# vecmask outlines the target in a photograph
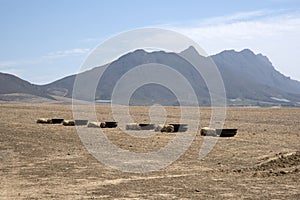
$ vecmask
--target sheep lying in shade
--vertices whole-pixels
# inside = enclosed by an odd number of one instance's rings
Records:
[[[139,124],[135,123],[128,123],[130,124],[126,124],[126,130],[141,130],[141,126],[140,128]]]
[[[87,127],[96,128],[105,128],[106,124],[105,122],[89,122],[87,126]]]
[[[73,120],[64,120],[63,123],[64,126],[75,126],[75,121]]]
[[[49,118],[41,118],[37,119],[36,123],[47,124],[51,124],[52,122],[53,121]]]
[[[165,125],[159,124],[161,125],[158,125],[155,129],[156,132],[160,131],[161,132],[174,132],[174,126],[172,125]]]
[[[216,129],[207,127],[203,127],[200,132],[201,135],[204,136],[217,136],[217,132]]]

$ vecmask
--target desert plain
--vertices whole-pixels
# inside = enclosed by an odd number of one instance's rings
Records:
[[[300,199],[300,108],[228,108],[224,128],[238,128],[237,136],[229,138],[218,138],[217,143],[209,154],[203,158],[199,158],[199,151],[205,138],[198,132],[188,150],[177,160],[170,165],[160,170],[147,173],[133,173],[123,172],[112,168],[100,162],[89,153],[82,143],[74,126],[63,126],[59,124],[37,124],[36,119],[42,117],[59,117],[72,120],[72,105],[44,104],[24,104],[2,103],[0,107],[0,199]],[[104,130],[107,136],[115,145],[133,152],[146,152],[158,150],[171,141],[176,133],[157,133],[151,137],[142,139],[131,137],[125,134],[118,128]],[[130,111],[134,119],[141,123],[148,120],[149,107],[131,107]],[[109,106],[99,105],[96,109],[99,121],[104,120],[113,120]],[[176,122],[180,114],[179,107],[167,107],[168,120]],[[201,118],[201,126],[207,126],[210,118],[210,108],[200,108]]]

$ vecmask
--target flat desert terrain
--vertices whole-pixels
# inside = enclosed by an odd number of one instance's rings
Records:
[[[230,138],[219,138],[212,151],[204,158],[199,158],[199,151],[204,138],[198,133],[189,149],[177,160],[167,167],[161,170],[147,173],[129,173],[116,170],[104,165],[89,154],[80,140],[75,127],[52,124],[37,124],[36,119],[41,117],[73,119],[71,105],[19,104],[0,104],[0,199],[300,199],[300,108],[228,108],[225,128],[238,128],[237,136]],[[118,128],[105,129],[105,134],[115,145],[133,152],[143,152],[154,151],[164,146],[174,137],[175,133],[160,133],[145,139],[129,137]],[[132,107],[130,110],[134,119],[140,122],[147,122],[149,107]],[[112,120],[110,108],[106,106],[97,106],[98,120]],[[170,123],[179,119],[179,107],[166,107]],[[201,126],[207,126],[210,118],[210,108],[201,108]]]

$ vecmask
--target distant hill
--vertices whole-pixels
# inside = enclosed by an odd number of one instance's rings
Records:
[[[300,82],[293,80],[277,71],[267,57],[260,54],[254,54],[251,50],[247,49],[237,52],[233,50],[228,50],[209,57],[204,57],[198,54],[192,46],[180,53],[168,53],[163,51],[151,52],[150,53],[143,50],[137,50],[122,56],[108,65],[110,66],[99,66],[79,74],[86,84],[84,87],[89,88],[90,80],[96,79],[102,71],[103,75],[96,89],[95,99],[86,99],[88,95],[83,91],[76,97],[82,100],[107,100],[111,99],[113,89],[116,83],[124,74],[138,65],[147,64],[151,67],[157,65],[152,63],[157,63],[166,65],[177,71],[185,77],[189,81],[195,92],[198,98],[199,105],[210,105],[210,95],[203,79],[189,62],[182,58],[183,55],[195,60],[200,64],[201,68],[206,66],[210,58],[214,61],[220,72],[224,82],[228,103],[229,105],[236,106],[254,105],[255,106],[274,106],[278,105],[287,106],[300,106]],[[22,92],[39,96],[48,97],[52,95],[71,98],[76,75],[69,76],[53,82],[49,84],[40,86],[33,85],[14,76],[1,76],[0,94],[10,93],[14,91],[18,93]],[[138,89],[133,95],[130,103],[134,105],[150,105],[155,103],[159,103],[165,105],[178,105],[175,95],[167,88],[154,84],[148,84]],[[176,83],[176,81],[166,75],[165,77]],[[141,74],[141,76],[147,76],[147,74]],[[189,104],[188,97],[186,104]],[[182,87],[178,84],[177,87]],[[107,68],[103,73],[105,67]]]
[[[12,101],[25,98],[23,97],[27,95],[20,95],[23,94],[27,94],[32,97],[34,96],[49,99],[53,99],[53,97],[49,96],[47,92],[41,87],[30,83],[15,76],[10,74],[0,72],[0,99],[7,101]]]

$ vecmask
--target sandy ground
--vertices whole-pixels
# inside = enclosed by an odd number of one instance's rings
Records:
[[[228,108],[225,128],[238,128],[238,134],[232,138],[220,138],[211,152],[203,159],[199,159],[199,151],[204,138],[198,134],[189,149],[176,161],[162,170],[143,174],[122,172],[106,166],[91,156],[82,144],[76,131],[75,127],[67,127],[60,125],[36,124],[36,119],[40,117],[60,117],[68,119],[72,119],[71,105],[1,104],[0,125],[0,199],[300,199],[300,109],[292,108]],[[168,134],[160,133],[145,139],[134,138],[124,135],[118,127],[114,129],[104,130],[107,137],[115,144],[124,149],[135,152],[145,152],[158,150],[173,139],[174,133]],[[131,113],[138,122],[145,122],[149,120],[148,115],[149,107],[131,107]],[[109,107],[99,106],[97,112],[99,120],[112,120]],[[178,107],[167,107],[168,121],[177,121],[179,114]],[[201,126],[209,125],[210,109],[201,107]]]

